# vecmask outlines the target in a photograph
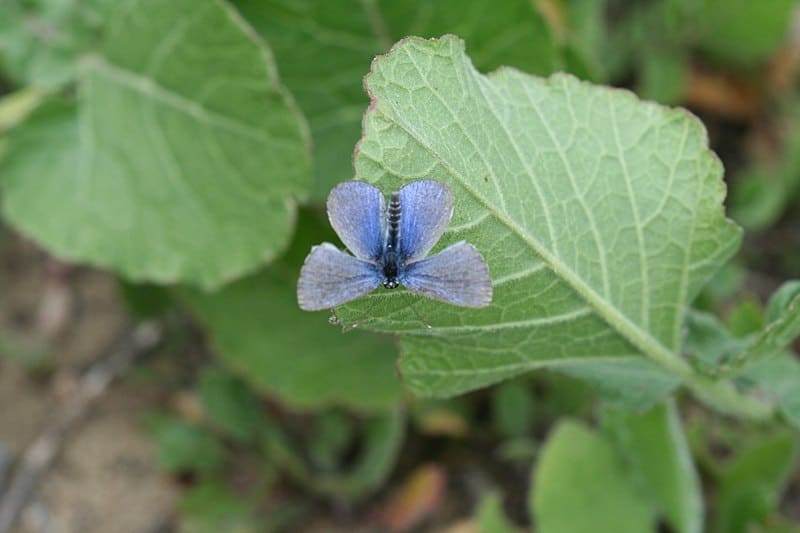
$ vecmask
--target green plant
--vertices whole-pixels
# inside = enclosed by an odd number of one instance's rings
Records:
[[[204,527],[259,527],[259,507],[281,475],[312,494],[358,502],[383,486],[402,448],[408,410],[419,431],[469,439],[481,411],[474,403],[414,402],[411,397],[455,397],[517,377],[492,390],[489,411],[499,456],[517,465],[536,455],[528,513],[542,531],[654,530],[661,519],[676,531],[701,531],[706,520],[724,532],[782,520],[776,508],[795,461],[795,432],[800,425],[800,367],[791,348],[800,331],[799,282],[787,281],[764,308],[742,290],[745,267],[729,263],[741,246],[743,230],[725,215],[723,169],[700,120],[684,110],[641,100],[633,93],[578,79],[613,80],[632,67],[645,95],[678,102],[692,50],[722,64],[753,69],[781,44],[772,32],[789,10],[787,3],[765,8],[753,41],[731,42],[741,29],[740,13],[707,1],[697,10],[684,1],[655,1],[604,24],[600,2],[406,2],[348,1],[334,7],[311,1],[129,0],[123,2],[33,1],[0,4],[0,69],[12,92],[0,101],[0,188],[4,221],[60,258],[104,268],[120,277],[134,314],[159,315],[179,305],[201,325],[224,368],[207,370],[197,383],[204,417],[190,422],[169,414],[150,421],[164,470],[198,478],[181,508]],[[464,239],[480,249],[492,273],[495,300],[487,310],[463,309],[419,298],[404,290],[375,292],[328,315],[299,311],[293,283],[311,244],[334,240],[321,205],[332,185],[355,176],[389,191],[410,180],[432,177],[448,184],[456,197],[453,221],[435,250]],[[697,412],[736,433],[737,424],[770,428],[730,463],[712,464],[719,502],[707,512],[696,466],[705,456],[686,434]],[[794,131],[779,166],[779,193],[752,205],[771,166],[757,166],[737,187],[736,212],[748,227],[768,228],[792,209]],[[240,450],[247,450],[264,472],[252,497],[238,502],[221,473]],[[497,530],[513,529],[495,494],[481,504],[477,521]],[[297,521],[305,506],[293,500],[285,521]],[[774,463],[759,476],[760,462],[773,451]],[[652,32],[658,37],[636,53],[636,45]],[[609,58],[618,39],[630,46]],[[431,422],[433,410],[451,417]],[[721,20],[730,36],[716,32]]]

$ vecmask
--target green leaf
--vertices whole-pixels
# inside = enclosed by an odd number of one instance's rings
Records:
[[[189,423],[174,415],[165,414],[151,416],[146,422],[155,439],[157,448],[157,461],[160,467],[171,473],[196,472],[207,474],[216,470],[223,464],[223,450],[217,438],[209,431],[201,427]]]
[[[366,423],[363,441],[360,445],[360,454],[352,467],[349,471],[325,475],[317,473],[308,481],[314,488],[324,494],[341,498],[358,499],[380,488],[385,482],[396,462],[405,437],[406,418],[403,409],[396,408],[371,418]]]
[[[667,402],[639,415],[618,411],[605,411],[604,421],[611,431],[626,458],[630,461],[633,470],[636,474],[638,483],[675,530],[683,533],[700,532],[703,526],[703,504],[700,484],[677,410],[672,402]]]
[[[236,377],[221,370],[211,368],[203,372],[200,382],[200,394],[206,414],[210,421],[225,433],[234,438],[244,441],[252,441],[265,424],[258,398],[252,392],[246,383]]]
[[[647,410],[670,393],[679,383],[678,379],[667,374],[651,361],[633,358],[611,362],[605,361],[583,363],[562,368],[566,374],[583,379],[591,384],[595,390],[607,404],[620,408],[636,411]]]
[[[787,281],[773,295],[768,304],[766,315],[766,324],[745,350],[739,353],[730,363],[724,371],[731,372],[740,372],[742,368],[772,357],[779,357],[789,345],[800,336],[800,281]]]
[[[606,76],[604,60],[610,51],[605,18],[607,0],[569,0],[563,4],[567,27],[565,56],[564,61],[568,67],[566,70],[590,81],[602,81]],[[582,74],[571,61],[579,61],[584,73]],[[542,74],[547,74],[547,72],[536,72]]]
[[[175,309],[175,300],[170,289],[159,285],[151,284],[140,284],[128,282],[124,280],[119,280],[119,292],[126,305],[129,312],[135,317],[139,319],[156,318],[163,318],[166,314]]]
[[[687,333],[684,350],[687,356],[692,357],[696,367],[705,372],[712,374],[718,373],[721,365],[731,360],[745,349],[750,341],[750,339],[735,338],[723,323],[714,315],[700,311],[692,310],[688,313],[686,323]]]
[[[655,531],[655,519],[652,506],[645,500],[636,486],[628,476],[621,460],[616,454],[610,442],[581,423],[570,421],[560,423],[549,437],[534,472],[532,482],[533,492],[529,504],[539,531],[543,533],[564,533],[582,531],[613,531],[618,533]]]
[[[301,118],[280,83],[266,45],[256,39],[224,3],[214,0],[134,0],[120,4],[103,29],[106,38],[95,54],[85,57],[80,67],[77,105],[54,101],[40,109],[12,134],[0,170],[4,214],[13,225],[59,256],[115,270],[131,280],[166,283],[180,281],[211,288],[252,271],[287,247],[292,230],[297,199],[304,197],[310,182],[307,135]]]
[[[329,410],[321,413],[314,421],[311,436],[309,440],[309,454],[317,467],[326,470],[334,470],[341,462],[352,443],[355,432],[353,420],[340,410]]]
[[[77,56],[89,46],[98,28],[99,4],[102,0],[12,0],[0,2],[0,70],[20,85],[29,85],[41,88],[56,89],[75,79]]]
[[[738,249],[740,230],[724,217],[720,161],[708,150],[706,134],[700,122],[686,112],[639,101],[631,93],[594,86],[564,74],[542,79],[504,68],[486,77],[478,73],[465,55],[462,41],[452,36],[430,41],[410,37],[375,62],[365,82],[373,100],[364,122],[365,134],[356,151],[357,178],[377,183],[387,192],[410,180],[426,177],[444,181],[455,191],[455,217],[437,249],[464,239],[476,245],[487,261],[494,281],[494,303],[484,310],[467,310],[421,298],[402,290],[379,291],[338,311],[344,322],[361,321],[363,327],[401,333],[401,370],[407,383],[421,395],[450,395],[481,387],[536,368],[551,366],[566,368],[645,360],[668,380],[695,378],[692,369],[679,357],[685,308],[705,282]]]
[[[390,339],[367,332],[357,331],[344,332],[330,326],[321,315],[300,311],[296,301],[296,281],[302,260],[315,239],[327,234],[309,212],[304,212],[295,242],[285,258],[260,273],[234,283],[215,293],[188,290],[185,296],[190,308],[206,326],[220,358],[250,383],[268,393],[277,395],[280,399],[295,408],[306,409],[336,404],[367,411],[384,410],[395,404],[402,396],[403,392],[395,370],[396,349]]]
[[[750,297],[744,297],[734,304],[727,314],[726,322],[731,333],[738,338],[744,338],[760,330],[764,324],[764,311],[760,303],[756,300]]]
[[[656,48],[646,49],[646,56],[642,58],[640,72],[640,83],[637,91],[643,98],[650,99],[667,104],[675,104],[682,100],[689,76],[689,60],[684,51],[672,48]]]
[[[477,524],[477,531],[480,533],[516,533],[520,530],[515,527],[513,523],[506,515],[503,509],[501,496],[499,492],[491,492],[482,499],[476,513],[475,521]]]
[[[775,224],[785,212],[800,191],[800,108],[791,98],[776,114],[782,118],[777,133],[781,136],[780,145],[764,152],[755,152],[751,165],[732,181],[731,214],[733,218],[747,229],[764,230]]]
[[[769,57],[788,35],[790,16],[795,4],[794,0],[773,0],[765,2],[755,2],[748,0],[705,0],[697,4],[701,7],[696,15],[700,21],[699,44],[702,51],[721,61],[737,65],[750,66]]]
[[[773,512],[778,502],[778,497],[793,470],[797,455],[797,440],[794,434],[786,432],[763,439],[740,454],[725,470],[720,481],[720,486],[717,509],[716,531],[733,533],[753,531],[752,527],[757,524],[767,525],[766,518]]]
[[[220,484],[213,482],[205,482],[190,488],[180,500],[179,507],[182,517],[182,531],[194,533],[210,533],[220,531],[229,531],[239,533],[245,533],[258,531],[255,518],[256,507],[253,503],[244,501],[241,495],[235,494]]]
[[[492,393],[492,420],[499,434],[505,437],[520,437],[531,434],[534,420],[534,399],[528,383],[521,380],[515,380],[499,385]]]
[[[478,68],[489,70],[504,64],[539,73],[551,73],[558,66],[558,55],[547,25],[529,0],[510,0],[500,3],[489,0],[413,0],[401,2],[342,0],[332,3],[290,0],[235,0],[234,4],[273,49],[283,79],[296,98],[309,122],[314,142],[316,175],[311,198],[321,202],[336,183],[350,178],[353,172],[352,149],[359,137],[363,110],[369,102],[362,89],[363,71],[376,54],[386,52],[394,41],[410,34],[432,37],[454,32],[466,39]]]
[[[776,357],[771,357],[746,367],[741,375],[742,379],[751,381],[757,392],[764,397],[772,399],[779,407],[782,414],[796,429],[800,429],[800,362],[793,354],[784,352]]]

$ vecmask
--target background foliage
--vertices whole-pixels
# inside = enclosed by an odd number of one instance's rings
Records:
[[[117,276],[133,317],[167,323],[176,337],[200,330],[214,355],[185,379],[202,406],[194,420],[165,409],[146,420],[165,472],[193,476],[180,509],[186,530],[294,527],[323,512],[313,502],[349,502],[351,522],[374,520],[386,527],[405,530],[426,518],[439,526],[453,519],[439,503],[447,485],[477,467],[489,471],[472,493],[448,490],[458,514],[485,531],[510,531],[530,522],[540,531],[786,531],[797,517],[796,431],[800,424],[800,367],[794,350],[800,328],[800,217],[799,45],[796,1],[651,0],[358,1],[208,0],[13,0],[0,3],[0,195],[3,222],[61,259],[105,269]],[[457,198],[453,221],[436,249],[464,239],[479,247],[491,270],[496,295],[490,308],[471,311],[382,289],[327,316],[297,309],[294,283],[310,245],[336,240],[325,219],[324,200],[332,185],[354,177],[374,183],[387,193],[409,180],[433,177],[449,184]],[[229,482],[230,462],[240,452],[259,464],[259,481],[245,490]]]

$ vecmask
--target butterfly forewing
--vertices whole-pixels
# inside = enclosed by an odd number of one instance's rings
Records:
[[[301,309],[311,311],[327,309],[340,305],[366,294],[379,286],[383,279],[382,275],[377,266],[352,256],[338,249],[329,242],[313,247],[301,270],[297,288],[298,303]]]
[[[468,307],[484,307],[490,304],[492,299],[492,285],[488,267],[479,252],[472,245],[465,242],[459,242],[428,258],[407,265],[400,274],[400,281],[407,289],[422,295],[456,305]]]
[[[401,211],[399,239],[399,249],[401,257],[408,261],[413,261],[425,257],[441,237],[449,222],[453,211],[453,197],[449,188],[441,182],[430,180],[421,180],[407,184],[398,191]]]
[[[333,189],[329,195],[327,203],[328,216],[332,226],[344,244],[356,257],[370,261],[375,261],[382,254],[384,235],[385,213],[385,202],[384,197],[380,190],[369,184],[357,181],[348,181],[340,184]]]

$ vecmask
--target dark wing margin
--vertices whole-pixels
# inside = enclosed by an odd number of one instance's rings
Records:
[[[380,190],[374,186],[364,182],[356,181],[349,181],[338,184],[330,193],[327,202],[328,217],[333,228],[347,248],[358,258],[369,261],[375,261],[382,253],[384,236],[385,200]]]
[[[377,266],[352,256],[338,249],[330,243],[323,243],[312,248],[301,270],[297,286],[297,295],[299,307],[307,311],[329,309],[355,299],[370,292],[379,286],[383,280],[382,274]]]
[[[401,273],[400,282],[411,291],[437,300],[464,307],[485,307],[491,303],[493,292],[489,270],[483,258],[473,245],[461,241],[426,259],[407,265]]]
[[[399,241],[399,251],[402,258],[407,261],[414,261],[425,257],[440,239],[450,221],[453,211],[453,196],[448,186],[435,180],[421,180],[407,184],[398,191],[401,210]]]

